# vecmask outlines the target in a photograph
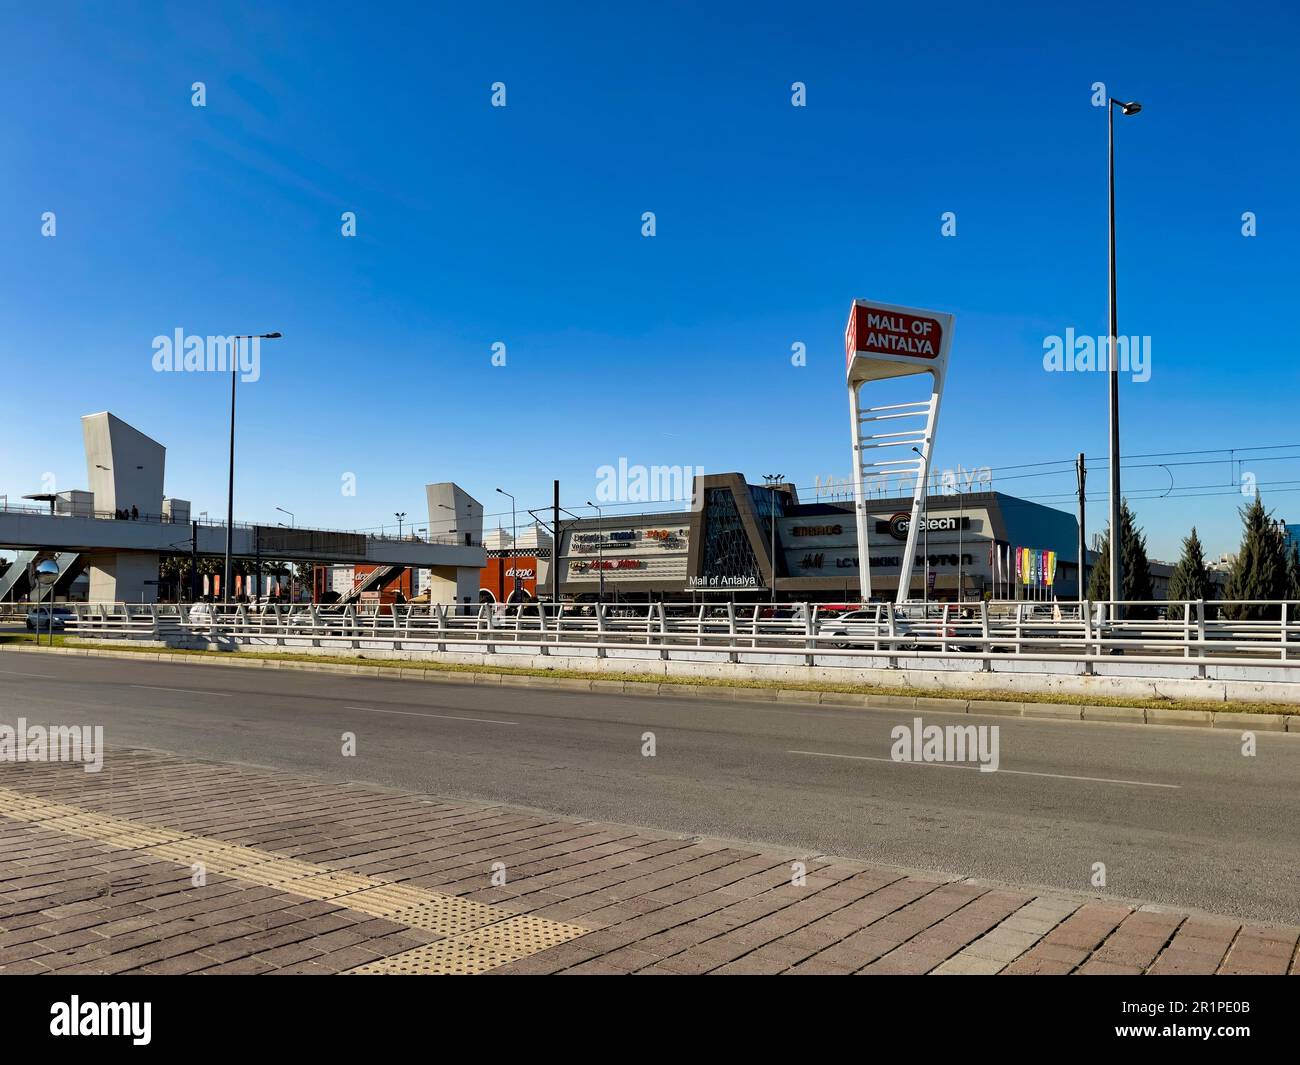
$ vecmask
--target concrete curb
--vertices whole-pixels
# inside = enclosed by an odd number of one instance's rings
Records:
[[[95,648],[41,648],[14,646],[0,649],[22,653],[66,655],[243,668],[262,668],[449,683],[536,687],[589,692],[609,692],[673,698],[693,698],[851,707],[870,710],[901,710],[1099,723],[1231,729],[1300,734],[1300,713],[1288,714],[1044,703],[923,696],[876,695],[868,693],[830,692],[791,688],[751,688],[633,681],[533,676],[529,675],[245,658],[232,651],[208,656],[106,650]]]

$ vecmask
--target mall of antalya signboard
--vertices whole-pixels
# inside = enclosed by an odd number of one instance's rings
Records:
[[[911,517],[906,526],[905,568],[900,572],[896,600],[901,603],[908,598],[920,521],[920,510],[928,482],[931,456],[951,340],[953,315],[861,300],[854,300],[845,334],[847,379],[851,413],[855,507],[859,557],[868,563],[859,567],[861,598],[866,602],[872,595],[868,542],[868,517],[864,495],[865,479],[907,473],[915,475]],[[879,406],[862,406],[862,388],[877,381],[921,374],[931,375],[930,397],[925,400]]]

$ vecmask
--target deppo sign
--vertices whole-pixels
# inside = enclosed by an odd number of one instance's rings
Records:
[[[905,311],[897,308],[865,304],[858,302],[853,305],[846,331],[846,362],[851,365],[856,354],[904,357],[931,360],[936,359],[942,350],[943,326],[937,317]]]

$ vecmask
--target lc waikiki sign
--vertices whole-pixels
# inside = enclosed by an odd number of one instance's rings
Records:
[[[860,593],[864,603],[872,597],[870,556],[868,544],[868,517],[863,484],[869,479],[910,474],[914,476],[913,502],[906,528],[905,564],[900,571],[896,601],[902,603],[909,597],[922,500],[929,477],[931,455],[952,336],[953,316],[945,313],[860,300],[853,301],[845,332],[846,370],[850,404],[853,453],[853,474],[859,557],[869,560],[860,569]],[[877,406],[862,406],[862,386],[881,380],[929,374],[932,382],[928,399]]]

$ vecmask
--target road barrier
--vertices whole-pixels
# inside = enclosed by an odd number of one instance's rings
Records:
[[[952,604],[873,605],[843,616],[814,604],[699,607],[675,604],[485,604],[476,609],[453,606],[400,604],[369,609],[315,605],[192,605],[70,604],[65,633],[79,637],[160,641],[177,646],[262,647],[389,651],[432,655],[453,652],[631,658],[830,667],[946,670],[1277,681],[1300,682],[1300,602],[1170,602],[1078,603],[986,602],[959,606]]]

